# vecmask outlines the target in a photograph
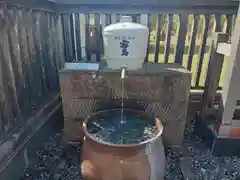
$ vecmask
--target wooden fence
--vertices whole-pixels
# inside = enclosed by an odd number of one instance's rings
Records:
[[[230,38],[235,18],[233,10],[232,14],[190,14],[186,13],[178,14],[131,14],[134,21],[149,27],[150,31],[146,59],[146,61],[152,61],[158,63],[179,63],[188,69],[192,71],[193,75],[192,82],[192,88],[197,89],[203,89],[205,84],[205,77],[206,77],[212,43],[212,39],[214,32],[225,32]],[[96,60],[99,61],[104,58],[103,49],[102,30],[109,24],[118,22],[122,14],[90,14],[66,13],[61,16],[64,27],[65,54],[66,60],[67,62]],[[219,90],[221,87],[222,81],[220,81]]]
[[[64,61],[63,35],[61,18],[54,13],[23,8],[8,6],[4,4],[0,4],[0,135],[3,135],[21,123],[22,119],[27,119],[35,110],[43,105],[44,100],[53,92],[59,92],[58,77],[58,72],[59,68],[63,67]]]
[[[79,13],[62,11],[61,6],[52,5],[52,9],[48,10],[40,10],[9,5],[0,2],[0,137],[5,135],[13,128],[17,126],[35,112],[38,108],[42,106],[51,93],[59,92],[58,77],[58,70],[63,66],[64,62],[83,61],[94,60],[99,61],[104,59],[103,48],[102,31],[106,25],[117,22],[122,14],[113,13],[103,14],[100,12],[94,14],[90,14],[83,11]],[[131,14],[135,22],[141,23],[150,29],[146,61],[152,61],[158,63],[179,63],[193,72],[193,79],[192,86],[196,89],[203,89],[205,84],[205,78],[209,61],[209,56],[212,50],[212,39],[214,32],[225,32],[229,39],[234,21],[234,14],[237,11],[226,8],[226,14],[219,14],[220,9],[211,14],[201,13],[194,14],[190,13],[170,14],[157,14],[155,9],[153,14]],[[88,9],[88,12],[96,12]],[[102,6],[93,6],[96,7],[104,7]]]

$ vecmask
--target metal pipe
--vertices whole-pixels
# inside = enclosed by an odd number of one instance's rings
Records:
[[[126,72],[125,68],[122,68],[121,71],[121,79],[124,79],[125,77],[125,70]]]

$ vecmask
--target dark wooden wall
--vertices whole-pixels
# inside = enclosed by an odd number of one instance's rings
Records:
[[[51,93],[59,91],[58,74],[58,70],[64,65],[64,57],[63,38],[61,18],[54,13],[47,11],[37,10],[16,6],[7,5],[3,3],[0,3],[0,135],[4,134],[24,121],[24,117],[28,117],[37,109],[42,106]]]

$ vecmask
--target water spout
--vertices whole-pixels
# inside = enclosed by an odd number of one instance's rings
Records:
[[[121,73],[121,119],[120,123],[123,124],[124,124],[124,84],[125,72],[125,68],[122,68]]]
[[[121,73],[121,79],[124,79],[125,77],[125,70],[126,72],[125,68],[122,68]]]

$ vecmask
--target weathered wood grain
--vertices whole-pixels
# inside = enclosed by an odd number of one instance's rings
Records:
[[[77,56],[76,61],[78,61],[82,60],[81,44],[81,38],[80,23],[80,19],[79,14],[74,14],[75,20],[75,27],[76,43],[76,52]]]
[[[160,41],[160,36],[161,28],[160,30],[161,27],[161,23],[163,23],[159,21],[161,21],[161,15],[159,14],[158,13],[157,18],[156,31],[157,35],[156,40],[156,44],[155,51],[154,60],[157,64],[158,60],[159,51]]]
[[[102,44],[101,39],[101,29],[100,18],[100,14],[94,14],[94,16],[96,31],[95,35],[96,41],[96,50],[95,48],[96,56],[96,60],[99,61],[101,60],[101,49],[102,45],[101,42]]]
[[[189,55],[188,59],[188,63],[187,68],[189,70],[191,70],[192,63],[193,59],[194,52],[195,50],[195,46],[197,35],[198,27],[199,15],[194,15],[193,24],[191,38],[190,42],[191,41],[189,49],[190,49],[189,52],[188,57]]]
[[[29,63],[29,55],[27,41],[26,27],[27,27],[26,23],[24,19],[24,13],[22,9],[20,9],[18,10],[19,22],[19,29],[18,27],[19,35],[19,39],[20,53],[22,65],[22,69],[24,78],[24,91],[23,96],[25,100],[24,109],[25,113],[27,113],[30,111],[31,111],[31,90],[29,79]]]
[[[218,32],[222,32],[223,27],[222,26],[221,19],[222,15],[220,14],[216,14],[215,17],[215,27],[216,25],[215,31]]]
[[[34,10],[32,19],[33,23],[33,39],[36,52],[36,73],[38,77],[39,75],[38,86],[38,97],[41,98],[43,97],[45,92],[46,92],[46,78],[44,70],[43,60],[42,45],[41,32],[40,23],[41,13],[35,11]]]
[[[202,102],[201,114],[202,118],[204,119],[205,116],[209,115],[208,112],[211,112],[213,108],[215,98],[217,89],[219,84],[224,59],[224,55],[218,53],[217,50],[218,43],[222,42],[226,42],[228,38],[228,34],[222,33],[215,33],[213,39],[211,50],[210,59],[209,63],[208,68],[204,90]]]
[[[72,50],[70,45],[71,45],[70,27],[70,15],[68,14],[62,14],[63,30],[64,36],[64,40],[65,44],[64,42],[65,50],[65,57],[67,62],[72,62]]]
[[[210,15],[206,15],[205,18],[203,34],[202,43],[200,50],[198,62],[199,62],[198,65],[196,80],[196,85],[198,88],[199,84],[202,70],[203,59],[204,60],[205,49],[207,41],[209,26],[210,19]]]
[[[0,77],[0,133],[3,133],[4,131],[4,126],[6,122],[6,117],[7,119],[8,113],[5,105],[6,99],[6,98],[4,90],[3,76],[1,74]],[[0,58],[2,59],[3,54],[2,49],[1,47],[0,49]],[[1,27],[2,27],[4,22],[3,23],[3,19],[1,16],[0,25],[0,26]],[[0,33],[3,30],[0,28]],[[1,33],[0,34],[0,37],[2,37]],[[2,69],[1,63],[0,66]],[[1,38],[0,41],[1,43]]]
[[[0,34],[1,33],[0,47],[2,50],[1,65],[1,75],[3,79],[3,86],[5,97],[6,98],[4,104],[6,105],[4,105],[8,110],[8,114],[6,118],[9,127],[15,124],[15,118],[17,113],[19,113],[19,106],[17,97],[17,93],[15,84],[15,80],[12,66],[12,62],[10,53],[9,48],[9,41],[8,37],[9,29],[10,24],[8,23],[10,19],[9,20],[9,15],[6,8],[4,6],[1,10],[4,14],[1,18],[2,23],[1,30]]]
[[[226,32],[228,36],[228,39],[229,41],[232,34],[233,28],[232,30],[234,22],[233,19],[233,15],[226,15],[227,23]]]
[[[11,59],[12,67],[14,75],[16,90],[18,103],[19,105],[19,110],[18,107],[16,113],[18,114],[23,110],[24,104],[23,94],[24,88],[24,80],[22,66],[20,53],[19,44],[19,36],[18,32],[19,24],[19,20],[17,10],[18,9],[14,8],[9,10],[9,18],[11,23],[9,29],[9,48]]]
[[[85,37],[86,51],[86,55],[85,59],[88,61],[92,60],[91,59],[91,55],[90,48],[91,50],[90,43],[90,19],[89,14],[85,14],[84,19],[85,17],[85,25],[84,23],[85,27]]]
[[[59,79],[58,72],[60,68],[59,64],[59,60],[57,56],[57,42],[56,38],[58,38],[57,33],[56,27],[57,23],[57,16],[55,16],[54,14],[50,16],[50,22],[51,32],[50,36],[52,45],[52,71],[53,87],[53,91],[59,91]]]
[[[48,64],[47,62],[48,68],[48,83],[49,87],[51,90],[54,89],[55,85],[56,82],[54,78],[55,78],[55,74],[54,65],[55,67],[54,60],[53,47],[52,38],[53,34],[52,23],[52,16],[51,16],[48,14],[46,14],[47,26],[47,32],[46,37],[47,37],[46,41],[47,55]],[[73,61],[74,56],[72,51],[71,51],[71,55]],[[70,50],[71,50],[73,49],[72,44],[70,44]],[[70,40],[71,38],[71,32],[70,34]]]
[[[182,60],[184,52],[185,44],[186,35],[187,31],[188,18],[188,14],[184,13],[183,13],[179,15],[180,23],[178,38],[178,40],[176,50],[175,63],[177,63],[182,64]]]
[[[150,42],[150,33],[152,30],[152,21],[151,20],[152,16],[148,14],[147,17],[147,27],[149,28],[148,43],[146,53],[145,62],[147,62],[148,61],[150,48],[149,46]]]
[[[62,24],[62,20],[60,16],[58,16],[57,25],[57,34],[58,32],[57,39],[58,41],[56,42],[58,46],[58,57],[59,67],[60,69],[64,67],[65,60],[64,53],[64,40],[63,31]]]
[[[30,92],[28,92],[31,96],[30,95],[31,107],[33,109],[35,109],[38,103],[41,99],[40,94],[41,94],[40,90],[41,88],[40,71],[39,66],[40,66],[37,59],[36,48],[34,40],[33,27],[33,19],[32,12],[31,10],[27,10],[24,14],[24,19],[27,26],[26,29],[27,46],[29,57],[29,65],[28,69],[29,77],[29,84]]]
[[[168,60],[171,47],[171,40],[172,24],[173,16],[174,15],[170,14],[168,16],[168,20],[167,35],[165,41],[166,46],[165,47],[165,52],[164,63],[168,63]]]
[[[72,59],[73,57],[72,61],[76,61],[77,60],[76,53],[75,38],[76,40],[75,29],[75,23],[74,14],[72,14],[74,13],[70,14],[70,18],[69,22],[70,28],[70,36],[71,46],[72,56],[73,54]]]
[[[58,69],[62,68],[64,59],[63,50],[63,43],[62,24],[59,23],[59,17],[52,13],[29,9],[9,6],[0,3],[0,136],[9,132],[23,121],[24,117],[32,114],[34,110],[42,105],[44,97],[50,93],[59,89],[58,82]]]

